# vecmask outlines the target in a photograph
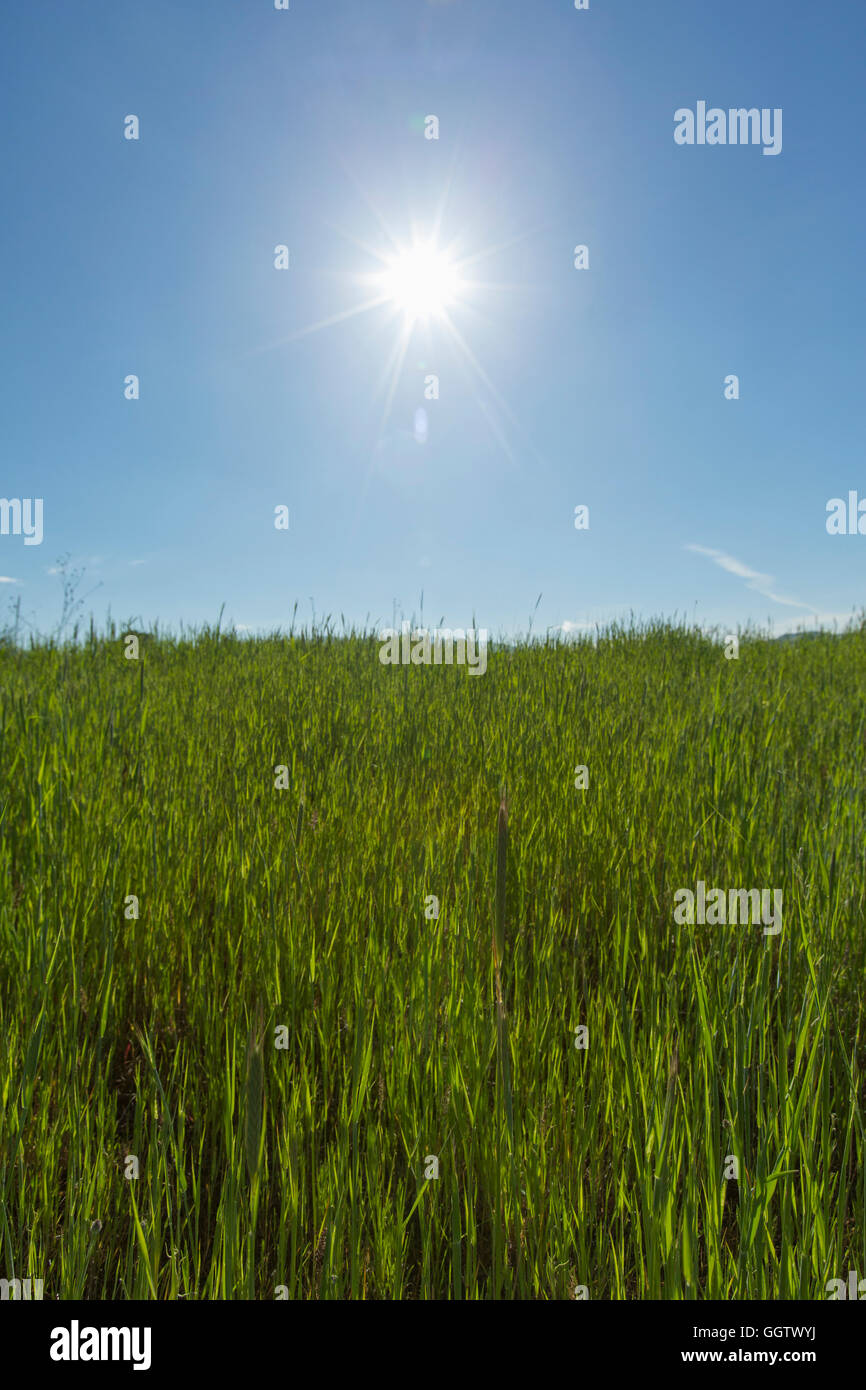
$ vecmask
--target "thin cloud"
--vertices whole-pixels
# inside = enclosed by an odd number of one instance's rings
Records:
[[[17,584],[22,582],[17,579],[10,577],[4,576],[0,576],[0,583]]]
[[[735,558],[721,551],[695,544],[687,544],[684,548],[692,552],[705,556],[727,572],[747,581],[747,587],[778,604],[796,608],[805,609],[814,614],[818,611],[811,605],[799,599],[779,594],[771,587],[774,583],[774,577],[754,570]]]

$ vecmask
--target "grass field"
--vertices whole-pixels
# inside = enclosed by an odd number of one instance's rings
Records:
[[[866,849],[866,628],[787,645],[747,635],[735,661],[699,632],[660,624],[583,642],[493,647],[482,679],[459,667],[382,667],[374,638],[319,632],[255,641],[211,630],[190,638],[142,637],[139,660],[126,659],[121,635],[0,650],[2,745],[0,922],[0,1275],[44,1279],[44,1298],[572,1298],[581,1285],[590,1299],[826,1298],[826,1281],[866,1270],[866,1191],[863,1112]],[[675,925],[673,894],[697,884],[783,890],[783,929],[773,936],[757,925]],[[587,766],[589,787],[575,787],[577,765]]]

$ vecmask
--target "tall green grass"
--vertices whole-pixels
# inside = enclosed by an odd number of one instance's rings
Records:
[[[733,662],[699,632],[658,625],[610,632],[595,643],[531,643],[492,650],[484,677],[456,668],[382,667],[374,640],[323,631],[255,641],[220,632],[143,639],[140,661],[125,660],[120,635],[0,651],[0,1276],[44,1278],[46,1297],[138,1298],[394,1298],[569,1298],[581,1284],[592,1298],[824,1298],[826,1281],[866,1267],[863,1107],[866,850],[866,633],[782,646],[753,635]],[[673,925],[673,892],[701,879],[713,886],[782,888],[784,929]],[[575,765],[589,767],[589,789],[575,790]],[[289,789],[275,791],[276,766],[287,765]],[[739,1161],[740,1181],[725,1178],[727,1154]],[[138,920],[123,915],[128,895],[139,897]],[[439,1157],[439,1178],[424,1178],[429,1155]],[[139,1178],[126,1178],[127,1154],[139,1158]],[[439,918],[424,915],[429,894],[439,898]],[[579,1024],[590,1032],[586,1050],[574,1047]]]

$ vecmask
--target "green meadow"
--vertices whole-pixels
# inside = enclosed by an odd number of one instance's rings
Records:
[[[45,1298],[268,1299],[825,1299],[828,1280],[866,1273],[863,998],[866,975],[866,627],[787,644],[744,633],[738,660],[697,630],[665,624],[612,629],[595,640],[492,645],[483,677],[461,667],[381,666],[375,637],[337,634],[328,624],[292,636],[250,639],[212,629],[185,637],[142,636],[138,660],[126,658],[120,629],[74,641],[0,648],[0,1277],[42,1278]],[[677,925],[673,895],[695,885],[782,890],[782,930],[768,935],[759,923]]]

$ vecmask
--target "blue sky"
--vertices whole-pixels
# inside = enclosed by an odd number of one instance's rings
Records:
[[[512,632],[525,628],[540,593],[535,629],[675,614],[730,630],[750,620],[782,630],[845,618],[863,605],[866,537],[827,535],[826,502],[866,488],[864,439],[863,30],[859,7],[845,3],[594,0],[580,13],[570,0],[293,0],[287,13],[265,0],[88,4],[20,6],[4,15],[0,89],[6,147],[0,244],[4,274],[0,496],[44,499],[44,543],[0,535],[0,601],[20,597],[24,617],[45,628],[59,615],[58,556],[85,568],[86,611],[166,626],[224,620],[255,631],[327,614],[377,626],[424,608],[425,618]],[[363,280],[393,248],[432,232],[440,213],[439,244],[468,266],[448,320],[416,321],[400,358],[407,322],[393,303],[341,318],[371,295]],[[783,108],[783,152],[766,158],[759,147],[675,145],[674,112],[703,100],[719,107]],[[589,506],[590,530],[574,530],[574,506]],[[140,117],[140,140],[123,139],[126,115]],[[575,245],[589,246],[589,270],[573,268]],[[725,400],[724,378],[739,375],[740,400]],[[274,269],[276,245],[290,247],[290,269]],[[127,375],[140,377],[140,400],[124,399]],[[274,528],[274,507],[289,507],[289,531]],[[439,376],[439,400],[424,399],[428,374]],[[424,118],[438,116],[439,140],[425,139]],[[417,410],[427,411],[426,440],[414,437]]]

